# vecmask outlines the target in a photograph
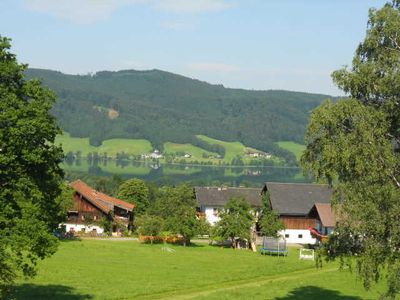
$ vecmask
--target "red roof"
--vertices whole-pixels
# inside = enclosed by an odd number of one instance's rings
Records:
[[[99,192],[80,180],[76,180],[69,185],[77,192],[83,196],[94,205],[106,213],[108,213],[113,210],[115,206],[122,208],[126,210],[131,211],[134,209],[135,205]]]

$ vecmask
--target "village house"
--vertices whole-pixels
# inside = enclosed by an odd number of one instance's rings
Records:
[[[261,152],[249,152],[246,154],[250,157],[255,158],[262,158],[271,159],[272,157],[273,156],[269,153]]]
[[[163,158],[163,156],[160,152],[160,151],[156,149],[156,151],[155,149],[152,153],[142,154],[141,157],[143,159],[159,159]]]
[[[332,190],[328,185],[316,184],[275,183],[267,182],[264,186],[262,192],[264,194],[268,192],[271,208],[279,214],[280,219],[284,224],[286,229],[280,233],[286,239],[287,243],[312,244],[316,243],[316,238],[311,234],[310,229],[315,228],[324,235],[332,232],[335,225],[335,217],[332,211],[331,204]]]
[[[80,180],[78,180],[71,183],[70,185],[74,190],[73,196],[74,208],[68,212],[68,218],[66,223],[64,224],[67,232],[78,232],[89,231],[95,233],[103,233],[104,229],[100,224],[102,220],[108,220],[111,224],[111,231],[116,232],[122,227],[129,227],[133,220],[133,212],[135,205],[107,195],[97,191]]]
[[[231,198],[243,198],[256,210],[260,210],[262,205],[261,202],[261,192],[259,188],[255,188],[217,187],[195,187],[194,190],[196,198],[198,202],[198,209],[200,214],[204,216],[208,222],[212,225],[219,221],[219,210],[221,210],[229,200]]]
[[[322,235],[330,234],[334,228],[336,220],[331,208],[330,200],[331,202],[332,191],[328,185],[314,184],[282,183],[266,183],[262,189],[256,188],[209,187],[195,187],[194,191],[198,204],[199,215],[204,216],[211,225],[215,225],[220,220],[219,216],[219,212],[231,197],[243,197],[253,207],[256,216],[262,208],[262,198],[268,191],[270,207],[277,212],[286,229],[278,233],[286,239],[286,243],[315,244],[317,240],[310,230],[314,228]]]

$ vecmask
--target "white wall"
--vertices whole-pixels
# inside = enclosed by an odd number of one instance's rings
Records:
[[[215,214],[216,210],[214,210],[214,207],[205,207],[204,210],[205,215],[207,220],[212,226],[220,220],[220,217],[219,219],[218,214]]]
[[[312,237],[310,231],[307,229],[300,229],[302,230],[296,229],[285,229],[287,230],[280,231],[279,234],[285,238],[287,243],[300,244],[314,244],[316,243],[316,239]],[[299,238],[299,235],[302,235],[302,238]],[[284,235],[289,235],[289,237],[284,237],[286,236]]]
[[[66,226],[66,232],[70,232],[73,227],[73,229],[75,232],[79,232],[83,229],[85,228],[86,233],[90,233],[93,229],[96,229],[97,233],[102,233],[104,232],[103,228],[95,225],[90,226],[86,226],[82,224],[77,224],[65,223],[67,224],[62,224]]]

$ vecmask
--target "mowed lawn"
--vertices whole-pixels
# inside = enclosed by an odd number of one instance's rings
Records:
[[[291,249],[289,257],[277,257],[265,256],[245,250],[236,250],[200,244],[191,247],[173,246],[167,245],[176,252],[170,252],[162,250],[163,245],[149,245],[141,244],[136,241],[86,240],[62,242],[57,253],[52,257],[39,263],[38,274],[34,279],[22,281],[14,288],[12,296],[16,299],[131,299],[321,299],[325,300],[336,299],[377,299],[377,291],[365,292],[360,283],[356,281],[354,276],[346,271],[338,271],[337,265],[329,264],[318,270],[314,266],[314,262],[298,260],[298,249]]]

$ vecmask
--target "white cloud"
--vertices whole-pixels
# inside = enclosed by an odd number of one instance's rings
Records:
[[[172,13],[185,14],[192,14],[212,12],[216,12],[228,9],[233,6],[224,0],[24,0],[25,5],[29,10],[47,14],[81,24],[89,24],[108,19],[117,10],[127,6],[140,4],[147,5],[154,9],[160,10]],[[184,25],[175,21],[175,25],[170,24],[170,29],[177,29]]]
[[[216,12],[226,10],[232,7],[234,5],[224,0],[160,0],[156,5],[157,8],[170,12],[182,14],[191,13],[189,14],[212,12]]]
[[[196,71],[208,72],[212,72],[229,73],[238,71],[241,69],[238,67],[233,65],[221,63],[207,62],[202,62],[198,63],[192,63],[187,66],[190,69]]]
[[[53,16],[69,20],[70,21],[83,24],[88,24],[108,19],[112,14],[115,11],[125,6],[140,3],[149,2],[145,0],[25,0],[26,7],[30,10],[49,14]]]

